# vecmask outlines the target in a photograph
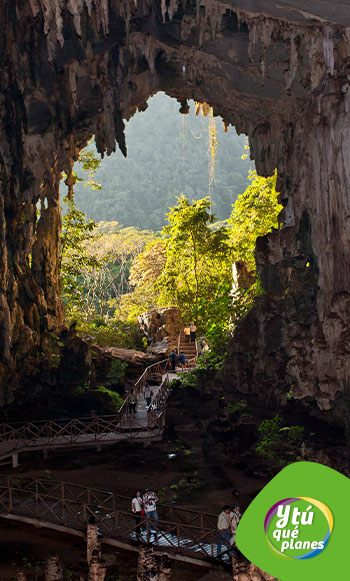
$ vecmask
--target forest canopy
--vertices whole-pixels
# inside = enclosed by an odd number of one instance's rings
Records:
[[[100,184],[102,191],[84,188],[84,183],[77,183],[75,187],[75,200],[79,209],[96,222],[105,221],[117,221],[124,226],[134,226],[142,229],[161,230],[166,222],[165,215],[169,208],[176,203],[176,196],[183,192],[191,199],[198,199],[209,194],[208,139],[210,116],[196,115],[194,101],[190,102],[190,111],[188,115],[179,114],[180,103],[159,92],[148,101],[148,108],[145,112],[137,113],[126,125],[126,139],[128,154],[126,160],[119,150],[102,161],[92,181],[88,170],[82,171],[82,164],[75,164],[75,170],[87,183]],[[215,161],[215,179],[212,190],[213,211],[219,220],[224,220],[230,215],[231,207],[238,195],[244,191],[248,184],[247,174],[253,163],[247,158],[241,159],[245,152],[246,136],[238,136],[234,128],[230,127],[226,134],[219,116],[215,121],[218,145]]]

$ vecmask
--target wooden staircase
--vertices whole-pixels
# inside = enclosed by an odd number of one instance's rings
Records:
[[[184,353],[186,357],[186,365],[191,366],[189,367],[195,366],[198,353],[197,350],[197,342],[190,342],[186,343],[185,336],[183,330],[179,333],[178,344],[177,349],[179,353]]]

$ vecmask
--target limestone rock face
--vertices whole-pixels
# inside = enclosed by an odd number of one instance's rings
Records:
[[[266,294],[243,321],[230,348],[226,366],[227,383],[241,392],[251,391],[264,401],[266,393],[282,399],[288,394],[313,401],[331,418],[345,424],[349,411],[350,367],[348,362],[350,346],[350,220],[350,68],[350,14],[344,2],[294,0],[272,3],[265,0],[236,0],[231,4],[213,0],[172,0],[165,2],[158,0],[87,0],[64,2],[60,0],[32,0],[22,3],[5,0],[0,5],[0,70],[2,86],[0,102],[0,402],[9,401],[28,371],[28,360],[34,367],[47,336],[60,332],[64,326],[64,314],[59,295],[59,238],[60,230],[59,183],[62,170],[70,176],[74,160],[93,133],[100,153],[110,153],[117,145],[126,154],[123,119],[129,119],[137,109],[144,110],[149,96],[160,90],[182,102],[182,111],[186,112],[186,98],[209,103],[225,122],[248,134],[251,154],[261,175],[271,175],[277,166],[280,200],[283,205],[279,229],[257,241],[258,268]],[[41,202],[41,214],[37,218],[37,202]]]
[[[242,260],[234,262],[233,269],[233,292],[239,288],[245,289],[249,289],[255,282],[255,278],[250,271],[247,263]]]
[[[164,307],[166,308],[153,309],[140,315],[138,319],[142,330],[152,345],[159,342],[161,342],[168,337],[169,342],[174,341],[177,343],[178,334],[183,328],[183,324],[180,312],[177,307]]]

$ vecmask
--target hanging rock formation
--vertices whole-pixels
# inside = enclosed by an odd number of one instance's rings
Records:
[[[2,83],[0,106],[0,401],[9,401],[26,377],[34,376],[39,356],[49,346],[49,338],[64,328],[64,314],[59,295],[59,242],[60,226],[59,183],[62,170],[70,176],[73,163],[91,135],[95,134],[98,151],[111,153],[117,144],[125,154],[124,119],[129,119],[137,109],[145,110],[148,97],[160,89],[183,103],[189,98],[208,103],[231,125],[248,134],[252,156],[261,175],[271,175],[277,166],[280,198],[284,207],[278,230],[257,241],[258,268],[266,293],[241,325],[232,344],[226,366],[226,378],[238,391],[255,393],[263,399],[285,398],[288,391],[296,398],[306,398],[338,421],[345,423],[349,409],[350,372],[349,358],[350,257],[349,246],[350,226],[350,14],[341,2],[241,0],[36,0],[26,2],[3,0],[0,7],[0,68]],[[40,200],[41,212],[37,219],[37,205]]]

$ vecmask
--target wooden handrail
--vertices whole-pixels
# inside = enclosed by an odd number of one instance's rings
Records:
[[[134,542],[138,526],[130,509],[130,498],[113,493],[69,483],[49,480],[7,476],[0,478],[0,516],[20,520],[24,518],[26,522],[36,525],[42,521],[42,526],[55,526],[81,530],[87,523],[90,516],[94,516],[104,537],[119,539],[124,542]],[[157,534],[151,534],[151,522],[144,516],[139,523],[144,530],[140,536],[144,541],[155,545],[159,548],[179,552],[192,557],[200,555],[201,558],[216,557],[216,547],[218,536],[216,525],[216,515],[178,507],[159,504],[157,508],[161,517],[157,526],[153,526]],[[162,516],[162,512],[170,513],[169,519]],[[125,508],[127,503],[129,511]]]
[[[136,393],[140,394],[146,381],[151,374],[156,370],[152,368],[158,368],[156,369],[160,372],[165,371],[167,367],[169,362],[169,358],[166,358],[147,367],[143,373],[137,381],[134,386],[134,391],[135,389]],[[164,366],[164,370],[162,369]]]
[[[101,499],[99,495],[105,496],[105,498],[110,500],[114,498],[116,502],[123,501],[131,502],[130,497],[113,492],[84,486],[79,484],[51,479],[39,478],[34,478],[23,476],[17,476],[5,475],[0,477],[0,489],[10,488],[14,490],[21,491],[37,489],[41,487],[53,488],[53,491],[62,489],[62,485],[67,489],[73,489],[74,500],[77,500],[82,492],[90,493],[90,498],[95,497],[96,501],[101,503]],[[216,515],[206,512],[180,506],[169,505],[164,503],[158,502],[158,507],[171,512],[192,513],[190,514],[201,515],[211,518],[216,519]],[[21,483],[28,488],[19,487],[20,483]],[[30,489],[27,487],[33,487]]]
[[[24,422],[5,423],[0,425],[0,458],[4,459],[12,455],[14,464],[16,465],[13,454],[22,450],[39,449],[50,447],[61,447],[96,444],[109,443],[123,439],[154,439],[162,435],[164,427],[166,404],[170,392],[169,387],[168,375],[167,373],[162,382],[159,390],[150,406],[147,418],[147,423],[140,424],[134,418],[131,425],[128,415],[130,396],[126,397],[123,403],[115,415],[89,416],[67,419],[65,418]],[[144,384],[153,372],[165,373],[170,359],[166,358],[147,367],[134,386],[137,395],[141,394]]]

